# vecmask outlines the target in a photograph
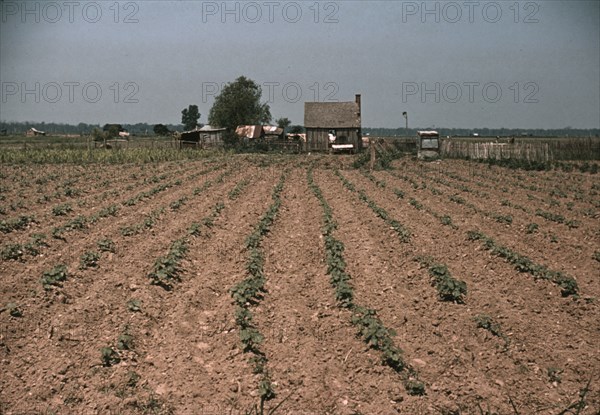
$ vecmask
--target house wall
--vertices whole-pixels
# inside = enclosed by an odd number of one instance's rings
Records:
[[[336,143],[341,144],[340,140],[342,136],[346,137],[345,143],[353,144],[357,152],[362,150],[362,141],[360,135],[360,129],[352,128],[344,129],[346,128],[306,128],[306,134],[305,151],[329,151],[329,145],[328,134],[330,130],[334,129],[336,132],[337,139]]]
[[[196,147],[206,147],[223,146],[222,133],[219,131],[215,132],[211,132],[193,131],[195,132],[183,133],[180,138],[180,141]]]
[[[202,140],[203,144],[210,147],[215,146],[219,146],[223,145],[222,137],[221,132],[212,132],[208,133],[203,133],[201,137],[202,137]]]

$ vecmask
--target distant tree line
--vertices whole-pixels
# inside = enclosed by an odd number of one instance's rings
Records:
[[[61,123],[56,123],[34,122],[0,122],[0,131],[5,130],[7,134],[23,134],[32,127],[50,134],[61,134],[88,135],[92,133],[94,129],[98,129],[102,130],[105,125],[80,123],[76,125]],[[126,130],[132,135],[154,135],[154,124],[140,123],[135,124],[121,124],[122,128]],[[184,131],[183,125],[177,124],[163,124],[170,131]]]
[[[513,136],[551,137],[555,136],[560,137],[596,137],[600,136],[600,129],[580,129],[567,127],[560,129],[514,129],[502,128],[498,129],[480,128],[473,129],[461,128],[452,128],[434,127],[443,136],[471,136],[476,133],[483,137],[488,136],[508,137]],[[76,125],[61,123],[29,122],[0,122],[0,131],[5,130],[7,134],[22,134],[32,127],[50,134],[73,134],[90,135],[95,128],[102,129],[103,125],[80,123]],[[386,128],[378,128],[362,127],[362,134],[376,136],[415,136],[417,131],[429,129],[429,128]],[[155,128],[156,124],[139,123],[135,124],[122,124],[122,127],[133,135],[165,135],[165,130],[160,129],[158,134]],[[280,127],[286,128],[286,132],[302,132],[302,126],[291,126],[286,118],[277,120]],[[184,131],[185,127],[181,124],[158,124],[169,132]]]
[[[439,132],[441,136],[470,136],[477,134],[482,137],[519,137],[523,136],[538,137],[590,137],[588,136],[596,137],[600,136],[600,129],[578,129],[567,127],[560,129],[518,129],[500,128],[496,129],[484,128],[445,128],[441,127],[415,128],[409,128],[408,130],[404,128],[374,128],[362,127],[362,135],[368,134],[374,136],[415,136],[417,131],[433,129]]]

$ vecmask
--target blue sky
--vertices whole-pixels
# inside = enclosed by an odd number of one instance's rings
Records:
[[[356,93],[362,94],[364,127],[403,127],[402,111],[409,112],[409,125],[423,127],[600,128],[600,1],[337,1],[333,2],[273,1],[241,2],[203,1],[1,1],[0,17],[0,119],[6,121],[36,121],[76,123],[180,123],[182,109],[191,104],[198,104],[204,124],[211,106],[222,85],[243,74],[263,86],[263,99],[269,101],[274,118],[285,116],[302,125],[304,101],[353,100]]]

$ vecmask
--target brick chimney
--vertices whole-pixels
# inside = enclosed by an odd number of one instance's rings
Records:
[[[358,107],[358,115],[360,118],[361,112],[361,96],[360,94],[356,94],[355,97],[355,101]]]

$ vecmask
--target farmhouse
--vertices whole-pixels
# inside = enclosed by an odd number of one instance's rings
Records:
[[[354,102],[305,102],[304,124],[306,131],[305,151],[332,151],[338,149],[345,149],[353,151],[362,151],[361,118],[361,96],[357,94]]]

